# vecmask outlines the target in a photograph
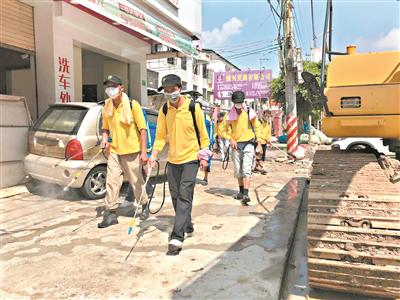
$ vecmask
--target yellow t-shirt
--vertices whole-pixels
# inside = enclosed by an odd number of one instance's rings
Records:
[[[232,139],[237,142],[245,142],[253,140],[256,136],[257,141],[261,141],[260,138],[260,124],[256,117],[251,122],[255,131],[253,132],[247,113],[248,112],[242,111],[238,117],[238,119],[234,121],[230,121],[226,120],[223,123],[223,129],[225,133],[227,139]],[[229,126],[231,130],[229,133]]]
[[[102,118],[102,129],[109,130],[112,141],[110,144],[110,152],[120,155],[136,153],[140,151],[140,130],[145,129],[146,131],[146,123],[144,115],[142,109],[140,105],[136,100],[132,100],[132,119],[131,124],[126,124],[121,122],[120,119],[123,110],[122,107],[122,101],[118,108],[114,108],[112,116],[108,117],[103,111]]]
[[[226,123],[226,115],[223,120],[224,121],[218,122],[217,127],[217,135],[221,138],[225,139],[229,139],[230,138],[231,128],[230,126],[227,127],[225,123]],[[227,132],[225,131],[226,129],[227,131]]]
[[[177,109],[168,103],[168,111],[166,116],[164,115],[162,107],[159,112],[157,123],[156,137],[153,149],[160,151],[164,148],[167,140],[167,134],[169,137],[169,143],[168,162],[175,164],[181,164],[192,161],[197,160],[198,156],[199,146],[194,127],[192,116],[189,110],[190,99],[186,97],[184,103],[179,107]],[[209,147],[209,140],[204,120],[204,116],[200,106],[196,103],[195,112],[195,117],[197,126],[199,130],[200,138],[201,148],[204,149]]]
[[[271,125],[266,121],[262,121],[261,124],[260,128],[261,136],[260,135],[261,143],[264,144],[269,143],[271,139]]]

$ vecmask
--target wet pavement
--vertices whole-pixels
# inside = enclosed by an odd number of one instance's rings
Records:
[[[245,299],[278,299],[288,253],[288,246],[294,237],[295,225],[310,165],[309,160],[295,165],[270,161],[266,163],[269,174],[254,176],[250,193],[251,200],[250,207],[242,207],[238,201],[231,198],[237,189],[230,163],[229,169],[223,172],[220,161],[214,160],[208,186],[196,185],[193,215],[195,236],[186,240],[181,255],[173,257],[165,255],[168,239],[173,223],[173,210],[168,192],[165,206],[158,214],[138,224],[131,235],[127,235],[129,216],[133,214],[133,206],[120,209],[119,225],[99,230],[96,225],[99,221],[103,202],[82,200],[80,196],[71,192],[66,194],[59,188],[46,186],[34,194],[26,193],[7,198],[1,199],[1,269],[2,279],[1,298],[22,297],[41,299],[76,298],[125,299],[130,298],[153,299],[179,299],[183,298],[200,299]],[[152,209],[154,210],[161,199],[163,185],[158,185]],[[199,172],[198,179],[203,177]]]

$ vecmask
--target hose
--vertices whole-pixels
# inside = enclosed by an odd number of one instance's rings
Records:
[[[227,151],[225,153],[224,158],[222,162],[222,166],[223,170],[226,170],[228,166],[230,157],[230,146],[228,146]]]
[[[153,187],[152,192],[149,198],[148,203],[148,208],[150,213],[152,214],[156,214],[161,210],[165,203],[166,193],[166,181],[167,183],[166,173],[168,165],[168,161],[167,163],[164,170],[164,174],[163,191],[162,202],[160,206],[157,210],[153,211],[152,211],[150,207],[153,199],[154,193],[158,183],[156,179],[156,181]],[[160,168],[160,164],[159,161],[156,161],[157,165],[157,173],[156,177],[158,180]]]

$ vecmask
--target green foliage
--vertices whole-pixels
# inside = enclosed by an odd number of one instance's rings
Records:
[[[320,112],[322,109],[321,105],[315,103],[320,99],[316,99],[308,93],[307,89],[304,84],[298,84],[296,88],[296,97],[297,109],[298,117],[304,120],[306,120],[310,114],[314,120],[318,120],[320,116]],[[285,81],[282,75],[277,78],[273,79],[270,84],[272,100],[273,99],[281,103],[285,110]],[[303,61],[303,67],[304,71],[307,71],[316,76],[318,83],[320,83],[320,79],[322,67],[322,64],[309,61]]]

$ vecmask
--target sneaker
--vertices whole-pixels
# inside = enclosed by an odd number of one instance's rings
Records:
[[[251,201],[249,197],[250,196],[243,196],[242,201],[241,199],[241,204],[244,206],[249,206],[249,204],[247,204]]]
[[[200,183],[204,186],[207,186],[208,185],[208,181],[203,179]]]
[[[103,214],[103,218],[102,222],[98,223],[97,226],[99,228],[105,228],[113,225],[118,224],[118,220],[117,216],[115,212],[105,211]]]
[[[141,213],[140,220],[143,220],[141,221],[148,219],[149,217],[149,209],[147,204],[143,205],[142,204],[142,209]]]
[[[182,247],[183,243],[180,241],[175,239],[171,239],[168,246],[168,250],[166,254],[166,255],[170,256],[174,256],[179,255],[179,254],[182,249]]]
[[[190,238],[194,236],[194,231],[190,232],[185,232],[185,239]]]
[[[243,194],[240,192],[236,194],[232,197],[237,200],[242,200],[243,198]]]

